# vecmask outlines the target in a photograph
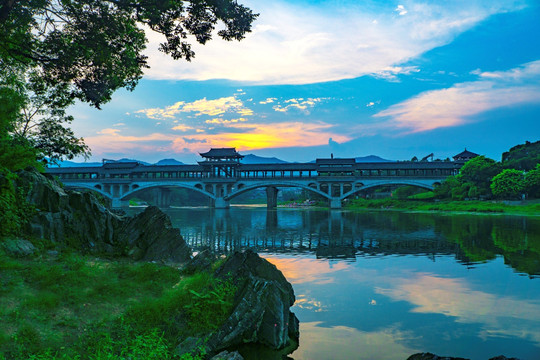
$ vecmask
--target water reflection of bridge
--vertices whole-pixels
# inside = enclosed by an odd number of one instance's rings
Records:
[[[353,216],[338,211],[314,213],[309,211],[286,214],[288,218],[278,220],[278,211],[266,211],[264,219],[252,220],[243,225],[239,219],[232,220],[229,214],[216,210],[207,222],[198,227],[185,227],[180,231],[187,242],[195,251],[208,248],[217,253],[229,253],[233,251],[248,248],[261,252],[284,252],[298,254],[314,254],[318,258],[354,259],[358,256],[383,255],[446,255],[459,253],[459,245],[448,242],[436,234],[431,227],[397,231],[380,224],[365,223]],[[295,221],[290,219],[292,215],[300,217]]]

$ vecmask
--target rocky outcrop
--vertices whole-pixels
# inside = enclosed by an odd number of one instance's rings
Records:
[[[167,261],[178,262],[184,262],[191,258],[191,250],[181,236],[179,229],[172,227],[170,218],[157,207],[152,206],[147,208],[141,213],[131,218],[127,218],[119,228],[117,239],[118,243],[123,244],[127,244],[130,256],[138,260],[154,260],[158,259]]]
[[[17,190],[26,194],[26,199],[35,209],[35,215],[30,219],[27,229],[28,236],[38,238],[47,239],[60,246],[71,246],[90,253],[104,253],[128,255],[137,260],[164,260],[178,262],[183,262],[190,259],[191,252],[178,230],[173,228],[168,216],[155,207],[149,207],[143,212],[133,217],[121,216],[115,214],[102,204],[94,194],[90,192],[67,191],[56,181],[52,178],[31,170],[19,172],[15,185]]]
[[[211,335],[207,344],[214,351],[228,348],[247,343],[259,343],[274,349],[281,349],[298,341],[299,333],[299,323],[294,313],[290,312],[290,307],[294,304],[295,296],[291,285],[277,268],[266,260],[261,258],[250,249],[242,253],[237,252],[230,256],[223,265],[216,270],[215,276],[232,279],[238,289],[235,299],[233,312],[220,329]]]

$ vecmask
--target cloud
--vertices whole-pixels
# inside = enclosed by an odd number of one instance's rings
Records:
[[[321,102],[325,98],[312,98],[304,99],[302,98],[297,99],[293,99],[289,99],[284,101],[290,105],[283,106],[278,104],[278,105],[273,106],[273,109],[278,112],[287,112],[293,109],[299,110],[307,114],[309,114],[308,108],[315,107],[316,103]]]
[[[208,100],[205,98],[190,102],[185,102],[181,101],[164,108],[158,108],[142,109],[134,112],[136,113],[143,114],[149,118],[157,120],[168,119],[174,119],[178,113],[192,113],[196,116],[206,115],[211,116],[215,116],[227,113],[235,113],[242,116],[248,116],[253,115],[253,111],[245,107],[242,101],[234,96]]]
[[[333,137],[338,141],[347,141],[351,139],[347,136],[335,134],[330,130],[333,125],[321,123],[314,123],[310,124],[298,122],[284,122],[271,124],[263,123],[233,123],[227,125],[231,132],[223,132],[215,134],[195,134],[189,137],[193,140],[205,140],[205,146],[199,146],[186,142],[184,138],[175,138],[173,145],[173,149],[178,149],[189,148],[194,152],[204,150],[210,147],[235,147],[238,151],[269,148],[288,147],[301,147],[321,145],[326,144],[329,136]]]
[[[278,99],[276,98],[267,98],[266,100],[258,102],[261,104],[267,104],[272,103]]]
[[[281,0],[266,2],[248,0],[243,2],[261,15],[253,25],[253,32],[240,42],[226,42],[217,37],[205,45],[194,44],[193,48],[197,55],[192,62],[178,63],[158,51],[158,44],[163,40],[160,34],[147,32],[149,43],[147,51],[151,68],[146,71],[146,76],[152,79],[200,80],[215,79],[226,79],[263,84],[304,84],[358,77],[369,74],[396,75],[408,70],[399,65],[431,49],[449,43],[459,34],[473,27],[491,15],[521,8],[523,0],[496,0],[482,3],[473,1],[440,4],[411,1],[397,6],[389,2],[367,2],[345,1],[339,6],[318,2],[314,4],[288,2]]]
[[[398,12],[399,15],[402,16],[406,14],[407,14],[407,10],[405,9],[403,5],[398,5],[394,11]]]
[[[336,349],[339,349],[339,358],[348,359],[355,359],[360,357],[363,359],[378,359],[382,360],[401,359],[406,359],[412,354],[420,351],[420,349],[408,347],[405,344],[413,342],[415,337],[412,331],[407,331],[401,330],[395,326],[371,331],[362,331],[351,327],[343,326],[338,326],[326,327],[320,322],[301,322],[300,327],[300,331],[302,335],[302,346],[294,352],[295,357],[303,359],[332,359],[336,358]]]
[[[431,130],[443,127],[456,126],[474,121],[474,115],[498,108],[534,102],[540,102],[540,60],[506,71],[494,72],[476,72],[479,77],[478,81],[459,83],[449,88],[424,92],[415,97],[392,106],[373,115],[377,118],[390,118],[387,122],[380,125],[388,127],[395,126],[410,132],[417,132]]]
[[[248,120],[246,118],[242,118],[232,119],[228,120],[219,118],[212,118],[214,119],[206,120],[205,123],[210,124],[214,124],[227,125],[236,123],[240,122],[244,122]]]
[[[195,129],[194,128],[190,126],[184,125],[177,125],[172,128],[172,130],[175,130],[185,132],[191,130]]]
[[[462,279],[440,277],[429,274],[417,274],[412,277],[395,279],[395,285],[390,288],[376,287],[375,292],[387,296],[397,301],[406,301],[416,306],[411,312],[420,313],[436,313],[448,316],[455,317],[457,322],[464,323],[480,323],[484,324],[481,336],[486,337],[501,337],[506,336],[526,338],[540,344],[540,326],[534,319],[540,319],[540,302],[536,300],[523,300],[505,296],[496,295],[481,291],[471,289]],[[519,320],[519,325],[516,325],[516,320]]]
[[[148,152],[152,153],[169,151],[171,142],[175,139],[175,136],[157,133],[141,136],[127,135],[123,135],[120,129],[106,128],[97,132],[96,135],[85,137],[85,143],[92,148],[94,155],[102,155],[108,153],[118,153],[129,154],[135,151],[140,152]]]

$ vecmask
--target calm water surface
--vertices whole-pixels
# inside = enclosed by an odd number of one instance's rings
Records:
[[[526,360],[540,360],[540,217],[455,215],[385,212],[360,212],[295,209],[281,209],[269,211],[264,207],[234,207],[228,210],[201,208],[170,209],[168,213],[194,251],[207,246],[222,254],[241,248],[253,248],[279,268],[293,285],[297,300],[293,309],[300,321],[300,346],[289,356],[295,359],[405,359],[411,354],[424,351],[481,360],[502,354]]]

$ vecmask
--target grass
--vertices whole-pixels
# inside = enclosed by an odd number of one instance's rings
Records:
[[[201,336],[218,327],[230,314],[236,289],[231,282],[215,279],[210,273],[199,273],[188,276],[173,267],[151,263],[135,263],[125,260],[108,260],[66,252],[57,256],[39,255],[34,258],[13,259],[0,250],[0,360],[11,359],[196,359],[198,354],[187,354],[181,357],[173,355],[173,350],[180,338]]]
[[[386,210],[390,209],[397,210],[426,211],[459,212],[502,213],[506,214],[529,215],[540,215],[540,203],[531,203],[524,205],[510,205],[502,202],[490,201],[436,201],[414,200],[380,199],[358,199],[348,202],[347,209],[381,209]]]

